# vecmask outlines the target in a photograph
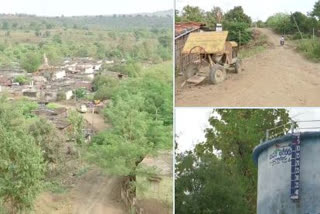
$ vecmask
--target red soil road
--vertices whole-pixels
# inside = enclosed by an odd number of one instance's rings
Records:
[[[210,85],[205,82],[198,86],[186,85],[181,89],[182,77],[176,78],[176,106],[200,106],[223,107],[278,107],[301,106],[320,106],[320,64],[309,61],[295,51],[293,47],[289,45],[282,47],[279,44],[280,36],[275,34],[269,29],[259,29],[263,34],[267,35],[268,39],[274,46],[252,57],[243,60],[243,65],[244,71],[239,74],[229,73],[227,79],[222,83],[218,85]]]

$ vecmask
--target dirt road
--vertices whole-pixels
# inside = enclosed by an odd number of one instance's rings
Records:
[[[48,192],[42,193],[36,201],[35,208],[35,213],[38,214],[107,214],[125,214],[126,212],[124,206],[120,199],[120,186],[121,178],[104,174],[98,169],[93,169],[78,179],[74,187],[68,193],[60,194],[56,194]],[[98,114],[93,114],[89,112],[82,114],[86,121],[93,126],[96,131],[101,131],[107,129],[110,125],[106,123],[102,115]],[[65,107],[69,109],[76,109],[74,106],[57,103],[57,105]]]
[[[274,46],[255,56],[243,60],[243,65],[244,71],[239,74],[235,74],[229,73],[226,81],[218,85],[210,85],[207,83],[197,86],[193,86],[187,85],[181,88],[181,77],[177,78],[176,83],[176,106],[202,106],[225,107],[276,107],[299,106],[320,106],[320,64],[310,62],[294,50],[293,46],[286,45],[282,48],[279,44],[279,35],[274,34],[270,29],[259,29],[263,34],[267,35],[269,40]]]
[[[84,113],[82,113],[82,115],[87,122],[97,131],[102,131],[108,128],[110,128],[110,124],[109,124],[105,121],[106,119],[102,116],[104,115],[92,113],[92,110],[90,109],[88,109],[88,112]],[[66,107],[64,108],[71,109],[77,111],[76,108],[76,106],[70,104],[54,103],[57,105],[61,107]]]
[[[105,214],[126,214],[124,206],[120,200],[120,194],[119,190],[120,180],[119,178],[103,174],[98,170],[91,170],[79,180],[75,187],[67,194],[42,193],[35,204],[35,213],[38,214]]]

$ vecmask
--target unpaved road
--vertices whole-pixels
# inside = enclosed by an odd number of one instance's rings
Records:
[[[280,37],[268,29],[259,29],[263,34],[267,35],[269,40],[274,46],[252,57],[243,60],[243,65],[244,71],[239,74],[229,73],[226,81],[218,85],[210,85],[206,82],[198,86],[186,85],[181,89],[181,77],[176,78],[176,106],[200,106],[223,107],[278,107],[301,106],[320,106],[320,64],[314,63],[309,61],[295,51],[293,47],[289,45],[282,47],[279,44]]]
[[[105,119],[102,115],[93,113],[91,109],[88,109],[88,112],[84,113],[81,114],[88,123],[92,126],[93,126],[94,130],[98,131],[102,131],[108,128],[110,128],[110,124],[106,123]],[[58,103],[55,103],[56,105],[77,111],[75,106],[74,105]]]
[[[120,191],[119,193],[120,180],[118,177],[108,176],[96,169],[90,171],[80,179],[74,188],[69,192],[65,194],[42,193],[38,198],[35,205],[35,213],[38,214],[126,214],[124,206],[120,200]]]
[[[35,208],[35,214],[125,214],[126,212],[124,206],[120,199],[120,187],[121,177],[110,176],[103,173],[98,169],[92,169],[80,178],[70,192],[63,194],[57,194],[46,192],[41,194],[36,201]],[[103,116],[98,114],[93,114],[89,112],[82,114],[86,121],[92,125],[96,131],[102,131],[108,128],[109,124],[105,123]],[[74,106],[57,103],[60,106],[75,110]]]

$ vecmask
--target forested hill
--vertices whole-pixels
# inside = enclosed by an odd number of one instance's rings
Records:
[[[33,15],[21,14],[12,15],[4,14],[0,14],[0,27],[4,30],[9,30],[20,29],[31,30],[40,29],[38,30],[46,29],[50,29],[58,27],[72,28],[79,29],[103,29],[107,30],[120,29],[157,28],[167,28],[172,26],[172,16],[173,12],[170,10],[166,11],[162,11],[151,13],[124,15],[125,14],[117,15],[118,14],[113,15],[85,16],[80,16],[66,17],[62,16],[58,17],[42,17]]]

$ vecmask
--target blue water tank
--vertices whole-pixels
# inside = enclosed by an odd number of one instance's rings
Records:
[[[300,133],[290,134],[274,139],[262,143],[255,148],[253,154],[253,160],[257,163],[258,167],[257,208],[257,214],[320,214],[320,132],[304,132]]]

